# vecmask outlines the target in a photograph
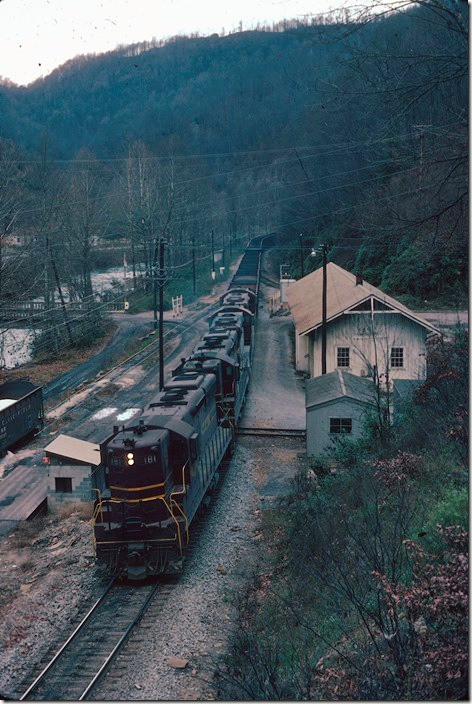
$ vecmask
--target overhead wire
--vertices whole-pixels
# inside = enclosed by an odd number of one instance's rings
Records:
[[[170,181],[165,184],[160,184],[158,187],[162,188],[171,186],[174,187],[202,181],[243,172],[267,167],[272,168],[291,163],[299,162],[303,160],[336,155],[345,152],[353,151],[362,147],[378,145],[386,142],[407,140],[416,137],[413,133],[409,132],[402,135],[398,135],[390,137],[383,137],[376,140],[365,140],[357,142],[352,141],[340,143],[341,146],[334,145],[334,151],[325,151],[317,154],[307,155],[298,155],[294,158],[283,160],[233,169],[225,172],[220,172],[181,181]],[[73,200],[50,205],[54,209],[70,205],[82,204],[89,201],[79,200]],[[42,207],[21,211],[25,214],[42,211]],[[106,199],[110,196],[107,195],[96,197],[95,202]],[[115,159],[118,161],[128,161],[128,157]],[[66,164],[75,160],[64,160]],[[287,148],[287,151],[293,151],[295,148]],[[145,158],[139,158],[140,162]],[[30,162],[33,163],[42,163],[40,162]],[[153,156],[148,158],[152,160]]]

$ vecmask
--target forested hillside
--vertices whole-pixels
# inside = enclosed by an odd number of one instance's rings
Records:
[[[0,297],[17,296],[20,290],[50,299],[62,288],[73,297],[90,297],[90,270],[111,261],[111,255],[96,245],[114,239],[127,251],[129,265],[150,275],[155,270],[159,238],[166,238],[166,275],[176,275],[176,265],[189,261],[195,245],[200,260],[210,256],[210,232],[218,249],[233,249],[257,232],[277,232],[285,248],[280,258],[290,261],[297,277],[320,263],[310,255],[311,245],[327,242],[330,259],[361,273],[373,283],[413,304],[428,301],[458,306],[466,300],[467,270],[467,4],[434,0],[391,13],[340,22],[321,18],[306,25],[287,22],[270,29],[207,37],[178,37],[168,42],[143,43],[96,56],[77,57],[26,88],[3,81],[0,93],[0,242],[1,258]],[[28,246],[10,251],[13,239]]]

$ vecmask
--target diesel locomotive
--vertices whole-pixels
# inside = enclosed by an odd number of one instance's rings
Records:
[[[148,402],[138,418],[126,426],[115,426],[112,433],[100,446],[103,476],[102,487],[97,493],[92,522],[96,560],[110,574],[138,581],[152,575],[176,573],[180,570],[192,523],[218,480],[218,470],[224,458],[231,455],[237,425],[249,384],[253,349],[261,246],[259,241],[244,253],[240,268],[244,264],[243,279],[248,282],[244,286],[237,272],[219,303],[219,307],[209,318],[209,329],[187,359],[181,359],[163,389]]]

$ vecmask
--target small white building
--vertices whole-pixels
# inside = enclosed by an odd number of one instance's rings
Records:
[[[336,441],[343,437],[357,439],[362,436],[365,424],[369,416],[376,413],[378,407],[376,386],[371,379],[359,377],[344,371],[338,370],[306,381],[306,427],[307,449],[308,455],[327,456],[333,453]]]
[[[341,370],[359,376],[373,378],[378,376],[382,381],[398,379],[415,379],[422,380],[426,378],[426,337],[431,332],[440,333],[434,326],[421,318],[390,296],[330,261],[327,265],[326,326],[327,347],[326,352],[326,373]],[[322,375],[322,292],[323,270],[319,268],[290,286],[287,291],[287,299],[295,324],[296,368],[307,373],[313,378]]]
[[[100,450],[99,445],[61,434],[45,448],[45,461],[49,468],[48,475],[48,493],[47,497],[48,509],[53,511],[57,510],[64,504],[90,504],[97,496],[98,480],[97,469],[100,464]]]

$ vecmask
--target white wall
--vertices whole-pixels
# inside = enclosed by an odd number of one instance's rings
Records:
[[[306,425],[307,455],[328,456],[334,453],[334,443],[341,438],[354,439],[361,437],[364,431],[364,425],[368,415],[376,411],[373,406],[345,397],[307,409]],[[330,434],[330,418],[352,418],[352,433],[344,435],[338,434]]]
[[[309,340],[307,336],[302,336],[295,334],[295,354],[296,370],[308,372],[310,371],[310,365],[309,358],[310,354],[309,349]]]
[[[402,315],[395,313],[374,313],[374,328],[370,313],[356,313],[343,315],[327,325],[327,353],[326,364],[328,373],[337,369],[337,347],[350,347],[350,366],[341,368],[360,377],[362,370],[377,364],[378,372],[384,375],[388,364],[390,379],[426,379],[426,349],[425,344],[427,329]],[[310,352],[310,376],[315,377],[321,375],[321,331],[318,330],[304,337],[309,338]],[[404,368],[395,368],[390,365],[390,352],[392,347],[402,347],[404,352]]]

